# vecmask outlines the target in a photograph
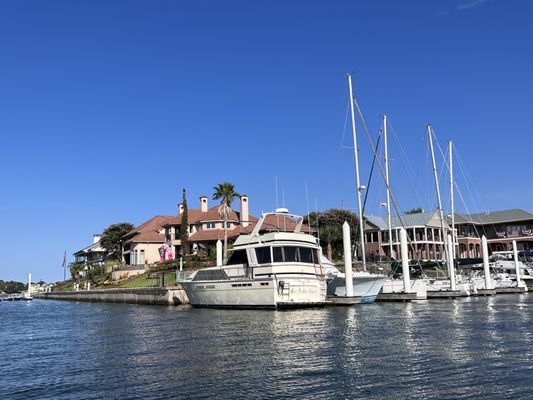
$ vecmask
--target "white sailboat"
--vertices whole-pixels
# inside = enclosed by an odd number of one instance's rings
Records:
[[[381,290],[386,280],[386,276],[367,272],[363,218],[362,201],[361,194],[365,187],[361,185],[360,181],[358,153],[357,134],[355,120],[354,100],[352,84],[352,76],[348,74],[349,95],[352,126],[352,132],[354,147],[354,156],[356,187],[358,206],[358,213],[362,267],[363,271],[356,271],[352,272],[350,263],[350,268],[346,268],[347,274],[339,271],[332,262],[322,255],[322,264],[325,268],[325,273],[328,284],[327,292],[330,297],[349,297],[364,304],[369,303],[373,303]],[[351,276],[351,285],[345,282]]]

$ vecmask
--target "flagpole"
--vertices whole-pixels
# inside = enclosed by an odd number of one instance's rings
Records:
[[[64,273],[64,277],[63,281],[67,280],[66,279],[66,251],[65,249],[63,264]]]

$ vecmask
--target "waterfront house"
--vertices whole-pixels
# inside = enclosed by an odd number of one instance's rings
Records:
[[[103,265],[105,261],[106,254],[106,250],[102,248],[100,241],[101,237],[101,234],[94,234],[92,244],[89,245],[80,250],[76,251],[73,255],[76,263],[81,263],[97,265]]]
[[[516,239],[518,250],[533,251],[533,214],[521,209],[510,209],[508,210],[495,211],[473,214],[455,214],[455,226],[457,234],[458,254],[458,258],[474,258],[482,256],[481,249],[481,236],[486,235],[489,248],[489,252],[500,251],[512,251],[512,241]]]
[[[405,214],[400,217],[396,216],[391,217],[392,233],[393,255],[395,259],[400,260],[400,236],[399,231],[402,226],[406,229],[409,240],[408,253],[409,251],[409,259],[415,259],[431,261],[441,260],[445,260],[444,243],[441,233],[441,221],[439,211],[431,211],[413,214]],[[365,252],[368,258],[373,258],[390,257],[389,230],[387,218],[378,216],[365,216]],[[445,222],[445,236],[450,232],[449,225]]]
[[[164,226],[172,217],[170,216],[158,215],[136,227],[122,237],[123,244],[122,253],[124,263],[131,266],[141,266],[143,269],[146,264],[151,264],[161,260],[160,248],[165,244]]]
[[[181,253],[181,242],[179,234],[184,211],[183,203],[179,203],[177,211],[179,215],[173,216],[158,215],[134,228],[123,237],[123,266],[115,269],[113,273],[113,279],[143,273],[148,265],[165,260],[178,259]],[[206,252],[213,248],[218,240],[224,241],[224,222],[218,212],[219,204],[209,207],[208,197],[204,195],[199,197],[199,208],[188,208],[187,215],[189,251],[193,254],[199,252]],[[227,221],[227,236],[230,244],[241,234],[251,233],[259,219],[249,213],[249,196],[242,194],[239,199],[239,211],[232,210]],[[263,225],[262,232],[279,230],[294,229],[295,223],[293,219],[269,216]],[[303,224],[302,231],[314,233],[314,229]]]

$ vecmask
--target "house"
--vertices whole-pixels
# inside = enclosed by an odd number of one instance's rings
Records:
[[[126,265],[143,267],[147,264],[151,264],[161,260],[160,250],[165,244],[164,226],[173,216],[158,215],[134,228],[122,237],[123,244],[122,247],[122,253],[123,261]],[[172,259],[171,255],[164,253],[165,259]]]
[[[474,214],[454,214],[456,233],[457,231],[458,252],[457,256],[460,258],[466,258],[481,257],[481,236],[486,235],[490,253],[494,251],[508,251],[512,250],[512,241],[516,239],[518,250],[533,251],[533,214],[521,209],[510,209]]]
[[[441,221],[439,211],[433,211],[425,212],[414,214],[405,214],[400,217],[396,216],[391,217],[392,233],[393,255],[395,259],[401,259],[400,254],[400,228],[404,227],[407,231],[409,246],[408,244],[409,259],[430,260],[432,261],[445,259],[444,242],[441,236]],[[374,216],[365,216],[365,252],[367,257],[390,257],[390,249],[388,220],[386,217]],[[445,236],[451,231],[449,226],[445,221]]]
[[[187,217],[189,240],[192,252],[203,251],[216,244],[217,240],[224,240],[224,221],[220,216],[218,211],[219,205],[209,207],[208,202],[208,197],[204,195],[199,197],[199,208],[195,209],[188,208]],[[229,241],[233,241],[243,232],[251,232],[252,226],[259,219],[249,214],[249,196],[242,194],[239,199],[239,211],[232,210],[227,221],[227,236]],[[179,255],[181,252],[181,242],[179,235],[184,210],[182,202],[178,206],[178,215],[168,220],[165,226],[165,236],[166,240],[173,248],[174,254]]]
[[[101,239],[101,234],[94,234],[92,244],[72,254],[74,255],[75,263],[98,264],[102,265],[105,262],[106,250],[102,248],[100,241]]]
[[[143,223],[123,236],[123,262],[132,268],[121,267],[121,271],[131,270],[140,271],[147,264],[151,264],[162,260],[177,259],[181,253],[181,242],[179,234],[184,211],[183,203],[179,203],[177,216],[167,216],[159,215]],[[218,240],[224,240],[224,221],[220,216],[218,210],[219,204],[209,207],[208,197],[203,195],[199,197],[199,208],[187,208],[188,239],[191,253],[206,251],[215,246]],[[230,243],[234,241],[239,235],[252,232],[259,219],[249,214],[249,197],[244,194],[239,197],[239,211],[232,210],[227,221],[227,236]],[[263,225],[262,231],[290,229],[294,229],[296,223],[288,217],[284,218],[269,216]],[[303,224],[302,231],[314,233],[314,229]]]

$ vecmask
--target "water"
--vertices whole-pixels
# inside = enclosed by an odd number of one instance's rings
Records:
[[[0,303],[0,399],[102,399],[243,398],[317,398],[412,399],[533,398],[533,294],[410,303],[380,303],[356,307],[285,311],[245,311],[47,301]]]

